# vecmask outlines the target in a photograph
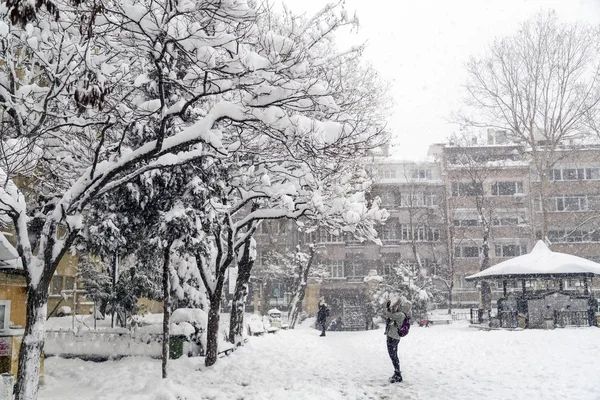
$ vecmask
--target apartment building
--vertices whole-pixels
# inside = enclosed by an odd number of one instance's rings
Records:
[[[541,239],[545,230],[545,235],[552,244],[552,250],[583,257],[600,263],[600,146],[591,145],[584,147],[580,147],[575,150],[567,146],[557,149],[551,162],[553,166],[545,172],[548,179],[547,185],[543,186],[538,172],[532,169],[531,178],[533,229],[536,239]],[[569,281],[565,282],[566,288],[579,289],[583,284],[578,281]],[[593,286],[598,287],[597,281]]]
[[[489,266],[529,252],[537,240],[545,236],[555,251],[576,255],[600,262],[600,146],[578,146],[566,145],[553,151],[552,167],[545,172],[548,180],[544,188],[531,153],[522,146],[510,142],[505,132],[488,131],[485,136],[461,145],[454,143],[432,144],[427,162],[398,161],[383,155],[371,159],[376,179],[369,196],[381,198],[381,207],[390,211],[390,219],[378,230],[382,245],[357,241],[353,236],[337,236],[325,230],[314,232],[309,239],[295,238],[301,242],[306,239],[319,244],[319,261],[328,271],[328,277],[311,285],[311,296],[304,309],[310,313],[316,311],[316,298],[325,294],[341,320],[340,329],[359,329],[363,322],[358,316],[363,315],[368,285],[364,278],[371,272],[384,277],[394,265],[420,266],[421,272],[425,277],[449,277],[452,281],[451,297],[455,307],[477,307],[480,302],[480,287],[464,278],[479,271],[482,266],[484,241],[488,244]],[[573,280],[564,283],[566,290],[582,290],[583,283]],[[492,301],[502,296],[502,287],[492,286]],[[437,293],[449,292],[440,280],[435,280]],[[599,282],[592,282],[591,290],[599,290]],[[539,282],[528,282],[533,289]]]
[[[478,288],[471,282],[465,281],[464,277],[477,272],[486,265],[484,261],[484,242],[489,249],[487,267],[510,258],[524,254],[531,250],[533,243],[533,233],[531,213],[530,166],[520,146],[508,143],[498,144],[491,140],[484,143],[472,142],[468,145],[456,145],[450,144],[440,147],[437,155],[441,165],[446,196],[449,257],[452,261],[454,278],[453,302],[456,306],[475,307],[480,301]],[[492,287],[492,299],[500,296],[502,287]]]

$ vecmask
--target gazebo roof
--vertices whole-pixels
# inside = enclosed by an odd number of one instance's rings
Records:
[[[552,252],[544,242],[539,240],[530,253],[501,262],[485,270],[464,278],[468,280],[498,279],[521,278],[538,278],[600,276],[600,264],[577,256],[556,252]]]

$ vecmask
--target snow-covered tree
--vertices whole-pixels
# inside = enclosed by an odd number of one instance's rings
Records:
[[[544,11],[522,24],[514,35],[496,39],[482,55],[472,57],[466,67],[467,76],[465,106],[460,119],[465,125],[506,131],[508,137],[524,146],[531,159],[533,168],[540,181],[536,196],[545,199],[551,186],[549,171],[558,160],[557,151],[563,145],[577,146],[597,140],[589,132],[597,131],[600,108],[600,34],[595,27],[584,24],[571,24],[561,22],[555,12]],[[541,207],[543,222],[541,228],[543,238],[547,235],[549,204],[542,200]]]
[[[423,280],[420,271],[415,270],[414,266],[399,263],[391,267],[388,275],[383,277],[373,295],[373,307],[380,310],[386,300],[391,299],[394,295],[399,294],[411,301],[412,305],[412,314],[415,316],[425,315],[427,311],[427,305],[431,298],[431,292],[432,284],[431,279]]]
[[[308,252],[299,251],[300,249],[293,254],[293,265],[296,265],[294,279],[291,289],[291,298],[288,314],[289,328],[294,329],[299,317],[302,303],[304,299],[309,278],[311,277],[311,273],[314,274],[314,268],[316,251],[314,243],[310,243],[308,246]]]
[[[304,24],[297,20],[280,32],[270,29],[254,5],[241,0],[185,2],[128,1],[98,4],[57,0],[53,2],[60,11],[60,19],[44,8],[28,8],[35,15],[27,25],[10,24],[29,2],[15,1],[2,10],[2,56],[0,101],[7,117],[3,140],[18,139],[37,154],[30,180],[18,180],[21,190],[12,184],[20,176],[16,168],[7,168],[5,184],[0,191],[1,209],[13,222],[28,284],[27,322],[20,360],[16,399],[32,399],[36,396],[49,282],[62,256],[67,252],[83,228],[83,215],[96,199],[152,171],[168,169],[197,160],[246,158],[254,147],[273,154],[294,180],[317,187],[321,177],[337,170],[341,161],[356,157],[357,151],[383,141],[382,126],[365,117],[368,113],[347,113],[340,102],[351,93],[323,79],[359,56],[361,48],[324,54],[316,51],[318,44],[328,42],[337,28],[353,24],[341,7],[327,7]],[[223,231],[229,245],[220,261],[202,265],[229,265],[244,238],[236,235],[246,230],[255,214],[235,224],[226,217],[213,220],[228,229],[210,229],[217,244]],[[286,167],[284,159],[303,166]],[[319,202],[318,192],[313,190],[312,203]],[[34,247],[28,237],[36,236]],[[282,193],[281,202],[290,204]]]

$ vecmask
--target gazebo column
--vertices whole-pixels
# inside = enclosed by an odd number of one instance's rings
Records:
[[[524,278],[522,281],[522,291],[525,296],[526,290],[526,281]]]
[[[503,280],[503,295],[506,299],[507,295],[507,280]]]
[[[562,279],[559,279],[559,290],[562,292],[564,289],[564,284]]]
[[[584,295],[589,295],[589,289],[587,277],[585,277],[583,278],[584,288]]]

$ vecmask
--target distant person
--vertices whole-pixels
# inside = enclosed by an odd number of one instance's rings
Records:
[[[394,368],[394,375],[389,379],[391,383],[395,383],[402,382],[403,379],[401,375],[398,354],[398,345],[401,338],[399,330],[406,318],[409,318],[412,305],[406,298],[402,297],[392,300],[387,300],[383,314],[383,315],[386,320],[386,326],[385,333],[387,340],[387,349]]]
[[[326,302],[325,301],[324,297],[321,297],[319,301],[318,311],[317,316],[317,323],[322,326],[321,327],[322,330],[320,336],[322,337],[326,336],[325,332],[326,330],[327,322],[327,318],[330,314],[330,311],[328,306]]]

